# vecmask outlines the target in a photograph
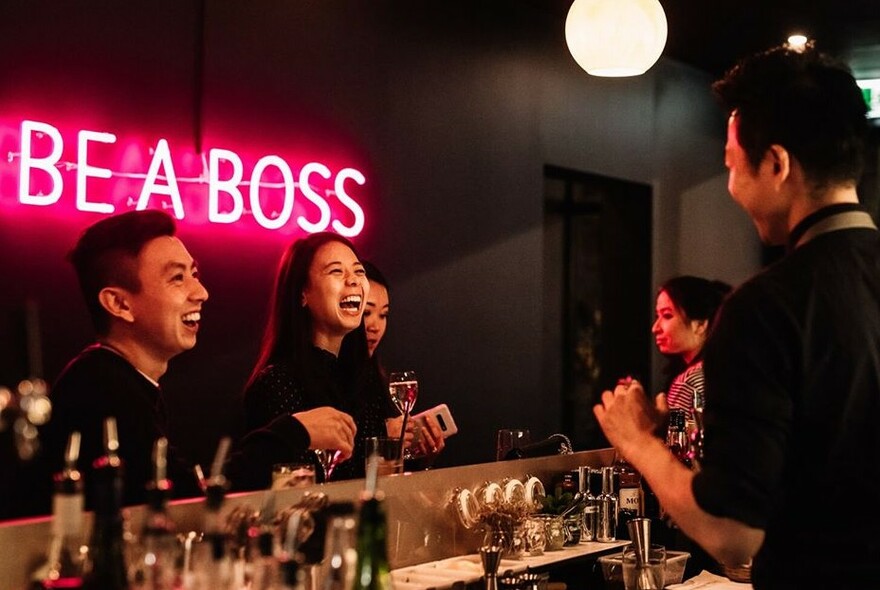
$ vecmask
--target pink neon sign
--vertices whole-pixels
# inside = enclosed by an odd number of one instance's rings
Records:
[[[295,174],[289,163],[278,155],[263,155],[247,171],[242,156],[230,149],[212,148],[205,154],[187,154],[174,160],[168,139],[158,139],[149,152],[149,163],[145,172],[142,147],[118,145],[116,134],[85,129],[77,131],[75,158],[65,157],[65,141],[59,128],[44,122],[24,119],[20,125],[20,152],[9,151],[7,162],[17,162],[18,181],[17,202],[24,206],[53,207],[72,201],[77,211],[108,214],[127,209],[166,208],[178,219],[204,220],[216,224],[247,223],[247,216],[263,229],[288,231],[298,228],[309,233],[330,230],[349,237],[360,234],[364,226],[364,210],[350,191],[366,184],[366,178],[358,169],[347,167],[334,172],[322,162],[308,162]],[[120,162],[121,171],[108,167],[108,161]],[[112,149],[122,154],[113,158]]]

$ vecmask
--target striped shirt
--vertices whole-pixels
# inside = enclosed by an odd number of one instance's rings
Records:
[[[698,361],[689,367],[675,378],[669,388],[667,395],[667,402],[670,408],[679,408],[687,410],[690,415],[694,407],[694,400],[698,398],[700,406],[704,403],[705,389],[705,384],[702,361]]]

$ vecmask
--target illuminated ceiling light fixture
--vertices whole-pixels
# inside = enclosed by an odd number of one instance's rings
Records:
[[[565,36],[568,47],[576,62],[591,75],[609,77],[635,76],[645,73],[659,58],[667,41],[667,23],[664,11],[658,0],[575,0],[569,10],[565,25]]]
[[[807,48],[810,42],[807,36],[799,33],[791,34],[787,39],[786,46],[793,51],[802,52]]]

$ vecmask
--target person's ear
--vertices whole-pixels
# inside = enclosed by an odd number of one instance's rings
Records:
[[[791,161],[789,151],[779,144],[774,144],[769,147],[765,156],[765,160],[769,166],[775,181],[775,184],[780,185],[788,178],[791,172]]]
[[[307,305],[307,298],[305,292],[301,292],[301,307],[305,308]]]
[[[124,289],[117,287],[105,287],[98,294],[99,303],[110,315],[128,323],[132,323],[134,319],[129,299],[129,293]]]
[[[706,336],[708,331],[709,321],[707,318],[702,320],[692,320],[694,333],[699,336]]]

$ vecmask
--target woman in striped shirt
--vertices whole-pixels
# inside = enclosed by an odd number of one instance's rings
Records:
[[[704,398],[704,380],[702,368],[701,353],[716,313],[726,295],[732,289],[727,283],[686,275],[671,278],[660,287],[656,302],[656,319],[652,327],[656,344],[660,352],[670,358],[668,373],[674,377],[667,391],[667,402],[670,408],[681,408],[690,411],[696,406],[701,406]]]

